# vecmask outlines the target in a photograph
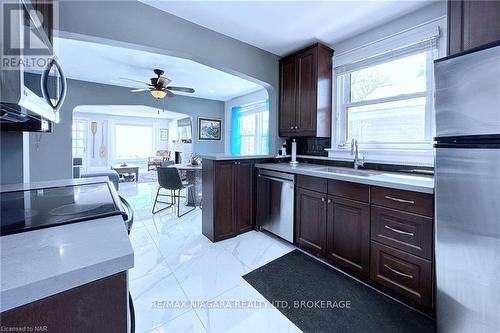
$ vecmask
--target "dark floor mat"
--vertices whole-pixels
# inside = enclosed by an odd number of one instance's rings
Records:
[[[326,332],[331,333],[360,332],[416,332],[420,333],[435,332],[435,324],[433,320],[387,297],[309,256],[297,250],[295,250],[247,274],[243,278],[268,300],[274,304],[283,314],[299,328],[305,332]],[[346,305],[348,300],[350,304],[349,308],[339,306]],[[297,303],[303,301],[302,306],[296,307]],[[287,307],[279,306],[285,304],[283,301],[287,302]]]

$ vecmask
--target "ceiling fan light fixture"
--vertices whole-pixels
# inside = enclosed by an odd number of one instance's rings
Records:
[[[165,91],[161,90],[154,89],[150,91],[151,95],[155,98],[160,99],[164,98],[167,94]]]

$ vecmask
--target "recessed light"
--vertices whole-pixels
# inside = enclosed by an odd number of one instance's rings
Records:
[[[214,89],[210,89],[209,92],[210,93],[215,93],[215,90]]]

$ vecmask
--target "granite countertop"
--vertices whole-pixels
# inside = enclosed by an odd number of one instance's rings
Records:
[[[9,235],[0,237],[0,268],[2,276],[0,283],[0,312],[33,302],[38,300],[79,286],[132,268],[134,264],[134,255],[125,224],[122,217],[118,215],[99,219],[63,225]],[[37,188],[42,185],[49,187],[51,183],[58,187],[75,183],[95,181],[96,179],[89,178],[84,180],[74,180],[12,185],[8,187],[9,190]]]
[[[288,163],[259,163],[255,165],[258,168],[296,174],[326,178],[346,181],[371,185],[431,194],[434,193],[434,177],[432,176],[404,173],[379,171],[363,169],[355,170],[351,168],[331,167],[309,163],[300,163],[296,165],[292,165]]]
[[[217,160],[234,160],[251,159],[270,158],[274,158],[275,156],[270,154],[266,155],[236,155],[221,153],[215,153],[211,154],[203,154],[199,155],[204,159]]]

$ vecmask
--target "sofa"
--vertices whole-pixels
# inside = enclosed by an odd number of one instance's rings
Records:
[[[105,170],[101,171],[84,173],[80,173],[80,178],[84,178],[95,177],[103,176],[108,177],[109,180],[113,183],[116,190],[118,191],[119,187],[119,175],[116,171],[112,170],[103,171]]]

